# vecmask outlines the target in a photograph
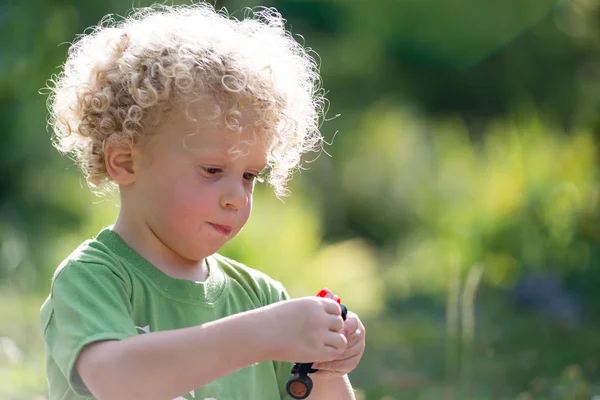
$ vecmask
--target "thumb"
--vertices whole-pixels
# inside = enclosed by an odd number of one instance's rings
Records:
[[[344,328],[343,333],[346,337],[357,330],[359,327],[358,319],[354,313],[349,312],[347,316],[346,320],[344,324]]]

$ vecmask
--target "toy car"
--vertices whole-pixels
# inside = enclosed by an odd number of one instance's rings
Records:
[[[319,371],[316,369],[312,368],[313,363],[295,363],[291,371],[291,376],[288,381],[286,387],[287,393],[294,399],[304,399],[308,397],[312,391],[313,385],[312,379],[307,374]],[[342,313],[341,314],[343,320],[346,320],[348,310],[341,302],[340,298],[332,293],[329,289],[325,288],[320,291],[317,295],[318,297],[329,298],[335,300],[340,305]]]

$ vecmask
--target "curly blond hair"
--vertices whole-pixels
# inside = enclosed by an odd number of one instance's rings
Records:
[[[49,123],[54,133],[54,145],[62,152],[74,155],[91,187],[104,191],[114,186],[106,170],[104,149],[106,143],[141,143],[150,128],[157,125],[165,114],[177,106],[209,95],[216,101],[218,112],[227,126],[235,125],[241,105],[251,106],[261,122],[261,130],[271,137],[268,180],[279,197],[287,193],[286,184],[295,169],[299,167],[303,153],[316,149],[323,143],[318,127],[324,104],[317,63],[305,48],[297,42],[285,28],[281,15],[273,8],[248,9],[241,20],[234,19],[224,10],[217,11],[207,3],[184,6],[169,6],[159,5],[135,10],[120,22],[108,16],[88,34],[82,35],[71,45],[63,71],[49,81]]]

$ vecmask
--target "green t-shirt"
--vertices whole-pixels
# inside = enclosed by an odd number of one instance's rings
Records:
[[[50,295],[41,308],[41,322],[46,343],[46,367],[50,400],[65,400],[91,398],[91,394],[82,381],[75,367],[76,360],[84,346],[99,340],[118,340],[144,333],[195,326],[227,316],[263,306],[289,298],[283,286],[266,275],[227,258],[216,254],[206,259],[210,272],[204,283],[172,278],[165,274],[134,251],[113,230],[105,229],[93,240],[85,242],[59,266],[53,279]],[[248,366],[182,396],[177,399],[212,400],[280,400],[289,398],[285,393],[285,385],[293,364],[269,361]]]

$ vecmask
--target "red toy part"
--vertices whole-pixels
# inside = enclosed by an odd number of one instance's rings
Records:
[[[337,296],[332,293],[328,288],[323,288],[317,295],[317,297],[328,298],[332,299],[338,303],[339,304],[341,304],[341,299]]]

